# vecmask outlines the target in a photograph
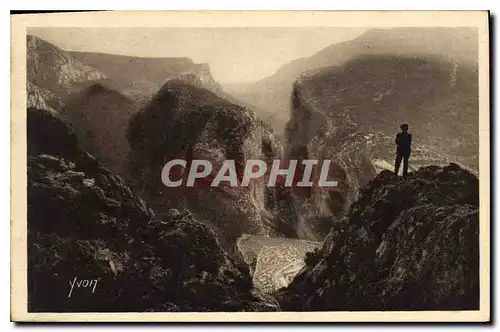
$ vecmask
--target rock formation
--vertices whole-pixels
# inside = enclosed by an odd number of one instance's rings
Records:
[[[351,207],[347,216],[335,226],[327,237],[321,249],[307,256],[307,265],[288,287],[277,292],[284,310],[299,311],[318,311],[329,310],[338,311],[375,310],[477,310],[479,303],[479,259],[478,178],[454,163],[446,167],[428,166],[409,174],[407,178],[396,177],[390,171],[383,171],[362,190],[360,197]]]
[[[33,312],[186,311],[265,311],[278,309],[275,303],[254,291],[247,271],[230,259],[218,243],[213,231],[186,211],[170,209],[157,216],[121,179],[104,168],[90,155],[79,148],[76,134],[53,112],[28,108],[27,121],[28,151],[28,310]],[[88,287],[89,281],[97,280],[94,288]]]
[[[32,83],[28,81],[27,84],[27,108],[35,108],[56,111],[61,108],[63,104],[60,98],[48,90],[39,87]]]
[[[275,137],[271,129],[258,119],[252,111],[229,102],[196,84],[177,79],[168,81],[145,108],[132,119],[128,135],[131,148],[129,177],[137,184],[137,188],[156,212],[170,208],[182,206],[193,212],[197,217],[206,221],[219,237],[221,244],[230,251],[235,252],[236,239],[245,233],[258,235],[296,237],[294,211],[289,189],[284,187],[267,187],[266,182],[262,179],[245,187],[232,187],[226,184],[211,188],[210,183],[198,182],[192,187],[166,187],[161,180],[162,169],[168,160],[177,159],[187,160],[202,159],[211,161],[214,175],[225,160],[235,160],[236,171],[240,181],[247,160],[253,159],[264,160],[269,164],[275,159],[280,159],[283,149],[279,139]]]
[[[67,95],[78,90],[82,84],[92,81],[102,80],[106,78],[104,74],[92,67],[79,62],[66,52],[52,44],[36,37],[27,35],[27,81],[40,89],[46,90],[57,97],[63,100]],[[33,89],[28,89],[28,101],[30,98],[30,92],[37,92]],[[50,108],[54,106],[49,104]]]

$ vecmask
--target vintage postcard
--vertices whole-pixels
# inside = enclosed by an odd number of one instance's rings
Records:
[[[249,322],[490,321],[490,257],[489,12],[98,12],[11,15],[12,26],[12,121],[11,320],[16,321],[62,321]]]

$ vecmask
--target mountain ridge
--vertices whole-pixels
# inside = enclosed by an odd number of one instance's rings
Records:
[[[199,78],[204,84],[206,88],[216,91],[220,88],[213,78],[208,64],[204,63],[194,63],[192,59],[185,57],[142,57],[90,52],[70,52],[71,55],[83,63],[90,65],[100,70],[115,81],[116,89],[127,95],[145,98],[149,98],[159,90],[167,80],[177,77],[193,75]]]
[[[63,102],[67,95],[79,89],[80,86],[90,81],[106,79],[104,75],[93,67],[84,64],[71,57],[68,53],[64,51],[55,45],[35,36],[27,35],[27,84],[30,83],[55,95]],[[27,96],[29,101],[30,95]],[[30,93],[30,88],[27,92]]]
[[[395,28],[391,29],[378,29],[370,30],[354,39],[334,44],[323,49],[311,56],[294,60],[280,67],[273,75],[253,83],[231,90],[230,86],[225,87],[227,92],[251,105],[264,111],[261,116],[265,119],[272,118],[273,127],[278,133],[283,133],[284,128],[283,124],[288,120],[289,104],[289,97],[292,91],[292,84],[303,72],[312,71],[322,68],[341,66],[347,61],[360,55],[372,54],[377,55],[395,55],[419,57],[424,56],[442,56],[459,61],[463,64],[470,63],[473,67],[477,67],[478,55],[477,30],[470,28]]]
[[[146,103],[149,98],[160,89],[163,84],[170,78],[193,75],[198,77],[203,83],[205,88],[218,92],[220,88],[218,83],[213,79],[209,66],[205,63],[194,63],[192,59],[185,57],[142,57],[102,53],[69,51],[61,49],[56,45],[32,35],[27,35],[27,64],[28,72],[27,81],[39,88],[48,90],[60,99],[57,103],[47,103],[51,107],[55,105],[63,105],[70,94],[77,92],[93,84],[99,84],[107,86],[127,96],[142,105]],[[40,101],[40,106],[46,106],[36,94],[35,87],[30,87],[33,94],[29,99],[33,106],[33,102]]]

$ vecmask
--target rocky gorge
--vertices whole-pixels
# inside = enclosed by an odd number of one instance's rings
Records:
[[[256,311],[433,310],[476,310],[479,304],[477,65],[465,51],[460,59],[443,57],[440,47],[427,54],[394,51],[393,45],[383,52],[380,48],[382,31],[375,30],[354,41],[325,50],[310,58],[289,65],[286,76],[281,69],[268,82],[275,82],[272,100],[286,99],[287,119],[269,123],[261,112],[275,113],[283,104],[269,105],[267,91],[256,109],[252,100],[235,93],[230,95],[212,78],[208,64],[196,64],[185,58],[145,58],[64,51],[36,37],[28,37],[28,132],[28,279],[31,311]],[[265,181],[252,182],[249,187],[211,186],[203,180],[192,187],[166,187],[162,182],[162,169],[167,160],[209,160],[215,167],[233,159],[240,179],[247,160],[262,160],[269,166],[275,160],[331,160],[328,176],[340,184],[335,188],[267,186]],[[416,138],[410,176],[401,179],[392,174],[393,136],[401,122],[410,122]],[[77,287],[68,298],[68,282],[75,279],[98,280],[94,293]],[[473,49],[466,29],[457,34],[465,45],[453,41],[454,48]],[[416,48],[426,32],[420,32],[411,38],[405,33],[407,46]],[[357,50],[360,40],[371,47],[353,57],[349,50]],[[438,40],[451,41],[446,28]],[[386,37],[391,40],[399,33],[391,30]],[[338,54],[334,61],[324,54]],[[273,127],[281,122],[283,133]]]

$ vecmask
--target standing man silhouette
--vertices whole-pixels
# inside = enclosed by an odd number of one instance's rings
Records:
[[[411,153],[411,149],[412,135],[408,131],[409,126],[406,124],[402,124],[400,127],[402,131],[396,135],[395,142],[397,146],[397,153],[395,165],[395,174],[398,175],[399,170],[402,159],[403,161],[403,176],[406,176],[408,172],[408,161]]]

